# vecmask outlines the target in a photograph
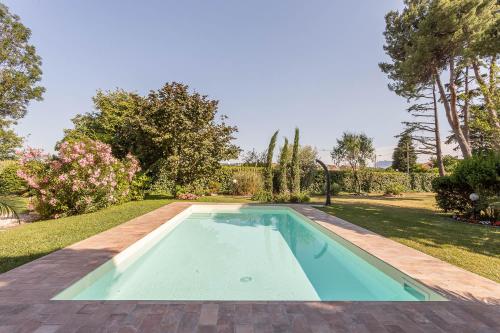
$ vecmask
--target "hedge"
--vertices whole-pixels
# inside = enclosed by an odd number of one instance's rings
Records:
[[[428,192],[432,191],[432,180],[439,175],[432,173],[413,173],[409,175],[401,172],[391,172],[367,170],[361,170],[358,174],[361,186],[361,190],[368,193],[373,192],[384,192],[388,186],[402,185],[405,191]],[[340,185],[341,191],[350,192],[356,192],[354,177],[352,172],[347,170],[335,170],[330,172],[330,176],[331,182]],[[323,171],[318,171],[316,175],[313,183],[308,190],[312,193],[319,194],[324,194],[325,190],[325,177]]]
[[[367,169],[359,172],[362,192],[384,192],[388,186],[402,185],[405,191],[428,192],[432,191],[432,181],[439,175],[431,172],[421,173],[413,173],[409,175],[405,173],[392,171],[382,171]],[[253,170],[263,174],[264,167],[232,166],[223,166],[217,180],[221,183],[220,192],[224,194],[230,193],[234,172]],[[339,184],[335,187],[345,192],[356,192],[353,174],[350,170],[334,170],[329,172],[332,183]],[[313,194],[324,194],[325,190],[325,179],[323,170],[317,170],[313,181],[305,190]]]
[[[19,194],[26,191],[26,184],[21,178],[17,176],[18,164],[16,161],[0,161],[0,195]]]

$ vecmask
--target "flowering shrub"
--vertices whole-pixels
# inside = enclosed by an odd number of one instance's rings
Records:
[[[56,218],[68,215],[92,212],[110,205],[130,200],[133,190],[132,185],[135,175],[139,170],[139,164],[136,158],[129,154],[124,160],[118,160],[112,155],[110,146],[101,142],[88,139],[79,141],[62,143],[56,156],[50,156],[37,149],[30,148],[20,154],[20,167],[17,174],[24,179],[35,195],[31,206],[44,217],[52,217]]]
[[[181,194],[177,194],[176,198],[182,200],[195,200],[199,198],[196,194],[190,193],[179,193]]]

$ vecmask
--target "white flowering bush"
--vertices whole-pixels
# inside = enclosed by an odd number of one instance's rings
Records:
[[[89,139],[79,141],[62,143],[56,155],[51,156],[38,149],[29,148],[25,151],[20,153],[18,176],[25,180],[34,195],[31,205],[41,216],[57,218],[69,215],[91,212],[115,204],[130,200],[131,196],[134,177],[139,170],[139,164],[136,158],[129,154],[125,159],[119,160],[113,156],[109,145]]]

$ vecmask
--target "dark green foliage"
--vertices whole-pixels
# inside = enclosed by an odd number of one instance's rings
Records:
[[[66,131],[66,138],[90,137],[112,145],[114,155],[120,157],[130,152],[140,160],[142,169],[151,177],[154,191],[170,193],[174,191],[174,185],[188,186],[199,192],[201,187],[207,189],[209,184],[218,173],[221,161],[236,158],[240,149],[231,143],[237,128],[226,124],[224,115],[217,121],[218,102],[200,94],[190,92],[187,85],[174,82],[165,84],[160,90],[150,92],[146,97],[120,90],[109,92],[98,92],[94,99],[96,110],[95,112],[77,116],[73,121],[76,128]]]
[[[21,194],[27,190],[26,183],[22,179],[17,176],[18,165],[16,161],[2,161],[3,166],[0,167],[0,195],[13,194]]]
[[[252,200],[255,201],[265,202],[269,202],[273,201],[273,194],[270,192],[263,190],[261,190],[252,196]]]
[[[283,195],[289,193],[288,186],[288,180],[289,158],[289,154],[288,139],[286,138],[280,154],[279,163],[278,187],[278,193]]]
[[[264,173],[264,191],[266,191],[270,194],[272,195],[273,191],[273,161],[274,149],[276,144],[277,136],[279,132],[280,131],[276,131],[271,138],[267,151],[266,165]]]
[[[333,149],[331,153],[332,158],[338,165],[345,163],[350,167],[354,177],[356,188],[356,192],[362,191],[362,188],[360,180],[359,170],[364,168],[369,160],[373,159],[375,151],[372,139],[367,137],[364,133],[359,134],[344,132],[341,139],[337,139],[337,144]]]
[[[290,196],[289,201],[292,203],[302,203],[309,202],[310,200],[310,198],[306,193],[302,192],[301,193],[295,194],[292,193]]]
[[[410,171],[414,169],[416,165],[417,157],[412,139],[409,134],[403,134],[400,138],[392,156],[393,161],[392,166],[393,169],[402,172],[407,172],[409,166]]]
[[[41,100],[44,88],[36,85],[41,79],[41,59],[36,53],[35,47],[29,44],[29,40],[31,36],[31,31],[20,22],[20,18],[17,15],[11,14],[6,6],[0,3],[0,118],[17,120],[25,116],[28,103],[32,100]]]
[[[336,195],[340,194],[340,193],[342,190],[342,188],[338,183],[334,182],[331,185],[331,194],[335,196]]]
[[[1,120],[0,118],[0,160],[7,160],[14,159],[16,156],[15,151],[22,146],[23,138],[19,137],[10,127],[13,123],[11,121]]]
[[[318,154],[316,149],[311,146],[300,146],[299,151],[300,178],[300,186],[301,190],[307,190],[311,185],[314,181],[315,175],[318,169],[318,165],[316,161]]]
[[[394,184],[387,185],[384,191],[384,194],[387,195],[398,195],[402,194],[405,190],[406,188],[404,185],[400,184],[392,183]]]
[[[472,205],[469,195],[474,191],[466,182],[455,182],[451,176],[437,177],[432,183],[433,190],[436,194],[436,201],[438,206],[446,212],[452,211],[450,212],[460,211],[462,212],[471,211]]]
[[[433,188],[436,193],[436,200],[440,208],[446,211],[453,211],[467,214],[472,212],[472,204],[468,196],[474,192],[480,195],[477,204],[477,208],[482,211],[486,218],[491,218],[498,214],[497,207],[499,201],[500,189],[500,153],[490,153],[488,154],[474,155],[472,158],[461,161],[450,176],[440,177],[433,182]]]
[[[295,131],[293,147],[292,155],[291,168],[291,191],[294,195],[299,193],[301,189],[300,186],[301,179],[300,174],[300,158],[299,153],[300,155],[299,146],[299,129],[296,127]]]
[[[370,169],[366,169],[358,173],[358,181],[363,192],[370,193],[384,192],[388,185],[396,184],[400,184],[405,187],[404,191],[428,192],[432,190],[431,181],[438,176],[436,173],[414,173],[409,176],[405,173],[399,172],[389,172]],[[353,193],[357,192],[359,188],[354,175],[351,170],[336,170],[330,172],[331,182],[338,185],[340,191]],[[324,187],[325,179],[322,171],[317,171],[314,178],[314,181],[307,190],[312,193],[324,194],[325,190]]]

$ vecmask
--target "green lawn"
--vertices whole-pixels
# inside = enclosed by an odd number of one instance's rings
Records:
[[[407,194],[401,198],[387,198],[379,196],[362,197],[348,196],[333,197],[333,204],[332,208],[321,208],[326,212],[406,245],[455,265],[483,276],[500,283],[500,229],[475,225],[469,225],[452,221],[449,217],[444,216],[436,211],[433,193],[417,193],[415,194]]]

